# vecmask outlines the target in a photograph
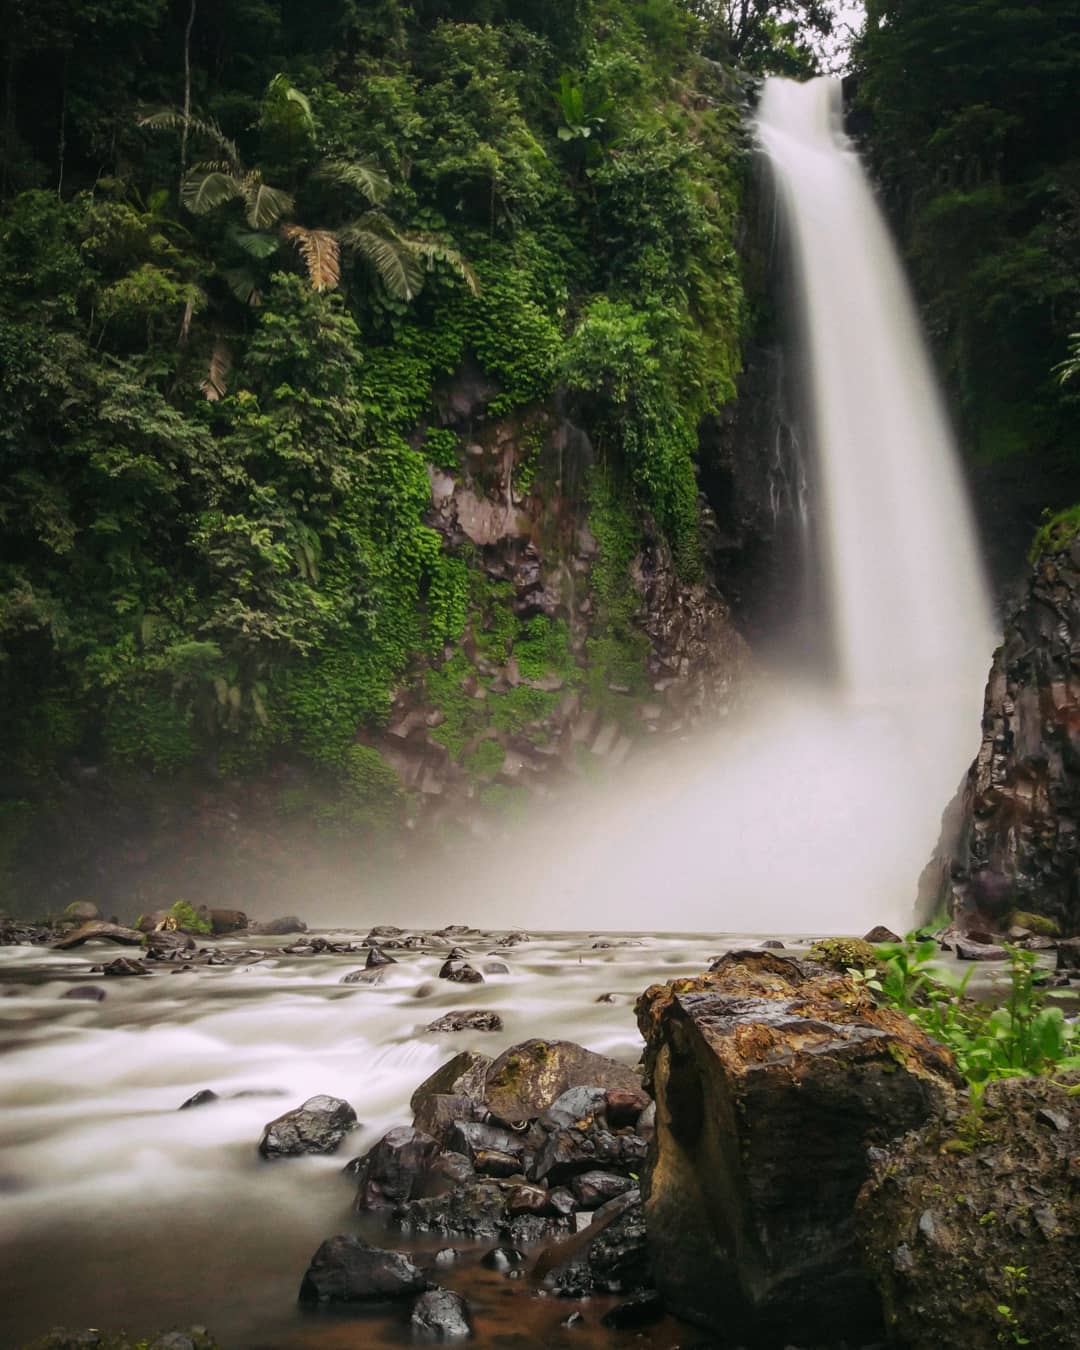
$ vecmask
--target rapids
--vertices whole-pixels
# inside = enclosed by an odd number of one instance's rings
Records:
[[[651,982],[699,972],[708,958],[736,941],[685,936],[552,934],[497,954],[511,972],[467,987],[436,979],[450,941],[423,952],[400,951],[378,986],[340,984],[343,975],[363,964],[363,954],[287,955],[280,951],[293,939],[243,938],[215,942],[220,951],[260,950],[264,957],[252,964],[116,979],[88,974],[91,963],[115,956],[116,948],[97,946],[67,953],[28,947],[0,947],[0,1346],[18,1345],[58,1324],[144,1331],[202,1322],[227,1349],[398,1344],[394,1318],[304,1314],[295,1304],[300,1278],[323,1238],[359,1227],[343,1166],[396,1124],[410,1123],[409,1097],[422,1080],[460,1048],[497,1052],[533,1035],[568,1039],[633,1064],[641,1052],[632,1001]],[[342,1096],[354,1106],[362,1123],[333,1156],[261,1161],[255,1148],[264,1123],[318,1092]],[[478,1344],[548,1345],[572,1307],[559,1300],[518,1299],[509,1317],[501,1277],[473,1271],[466,1289],[477,1310]],[[501,1033],[424,1034],[423,1027],[451,1008],[495,1008],[505,1023]],[[91,981],[107,990],[102,1004],[63,1000],[64,989]],[[223,1100],[180,1112],[180,1104],[201,1088],[212,1088]],[[480,954],[497,946],[493,936],[465,944]],[[602,1344],[620,1346],[621,1337],[604,1331]],[[616,1003],[595,1002],[610,991]],[[497,1340],[512,1329],[519,1340]]]

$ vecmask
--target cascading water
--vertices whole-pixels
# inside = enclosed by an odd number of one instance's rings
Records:
[[[801,317],[810,360],[814,432],[823,489],[828,568],[840,670],[848,693],[861,700],[927,701],[923,715],[935,715],[931,700],[959,698],[966,707],[985,679],[989,611],[968,510],[950,434],[896,253],[859,161],[842,130],[840,82],[822,78],[803,84],[774,78],[766,83],[757,121],[793,245]],[[971,742],[962,720],[957,730]]]

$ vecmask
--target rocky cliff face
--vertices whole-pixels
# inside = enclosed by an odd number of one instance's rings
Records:
[[[1035,567],[1022,603],[1006,623],[1003,645],[996,651],[986,691],[981,747],[958,797],[946,814],[942,843],[923,879],[923,904],[946,900],[960,917],[970,914],[1001,921],[1015,908],[1048,916],[1072,933],[1080,929],[1080,539],[1042,557]]]

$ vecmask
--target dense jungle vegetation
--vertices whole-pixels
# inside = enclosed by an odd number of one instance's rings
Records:
[[[1078,382],[1063,378],[1080,323],[1080,135],[1074,108],[1080,68],[1080,5],[1074,0],[1013,5],[990,0],[869,0],[867,29],[857,49],[858,101],[868,115],[867,142],[896,225],[909,255],[929,330],[953,393],[967,450],[985,461],[1013,455],[1078,462]]]

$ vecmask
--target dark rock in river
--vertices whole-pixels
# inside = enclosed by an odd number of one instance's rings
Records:
[[[455,1033],[467,1030],[486,1032],[497,1032],[503,1029],[502,1020],[498,1013],[486,1010],[452,1011],[430,1023],[425,1030],[429,1033]]]
[[[444,1340],[465,1338],[471,1336],[471,1328],[468,1305],[461,1295],[449,1290],[438,1288],[422,1294],[416,1301],[411,1314],[410,1323],[414,1333],[420,1339]]]
[[[595,1170],[590,1170],[573,1177],[569,1184],[571,1191],[580,1207],[585,1210],[596,1210],[606,1202],[619,1196],[638,1189],[637,1182],[633,1179],[619,1174]]]
[[[381,966],[374,969],[360,969],[348,973],[341,978],[341,983],[351,985],[359,984],[372,985],[380,984],[384,977],[384,970]]]
[[[439,972],[439,978],[458,983],[476,984],[484,982],[482,974],[466,962],[459,959],[448,959],[441,968]]]
[[[66,990],[62,997],[69,1000],[102,1002],[106,997],[106,991],[95,985],[79,985]]]
[[[211,930],[214,935],[224,935],[248,929],[248,922],[247,915],[241,910],[200,907],[199,914],[210,922]]]
[[[175,959],[179,954],[194,951],[196,947],[194,939],[188,934],[178,930],[153,930],[145,935],[146,951],[148,958],[158,960]]]
[[[1003,947],[994,944],[956,939],[954,946],[955,954],[959,960],[966,961],[989,962],[1004,961],[1008,959],[1008,953]]]
[[[312,1153],[331,1153],[337,1149],[347,1133],[357,1125],[357,1118],[354,1109],[344,1100],[325,1095],[320,1095],[309,1099],[300,1107],[284,1114],[267,1124],[257,1149],[263,1157],[272,1158]]]
[[[298,1300],[303,1303],[374,1301],[405,1297],[424,1291],[427,1279],[406,1255],[372,1247],[350,1234],[332,1237],[323,1242],[315,1254],[301,1284]]]
[[[571,1042],[532,1039],[511,1047],[496,1059],[488,1071],[484,1093],[486,1108],[499,1119],[509,1123],[537,1118],[570,1088],[582,1086],[636,1090],[640,1088],[640,1078],[636,1071],[616,1061],[589,1051]]]
[[[82,925],[54,941],[51,945],[58,950],[65,950],[77,947],[89,942],[110,942],[116,944],[141,947],[143,943],[143,936],[139,931],[100,920],[93,920]]]
[[[470,1051],[463,1051],[451,1058],[419,1085],[410,1098],[410,1106],[414,1114],[419,1112],[427,1099],[435,1095],[453,1095],[476,1100],[482,1099],[487,1072],[493,1061],[489,1056]]]
[[[86,923],[102,918],[99,909],[92,901],[75,901],[65,907],[63,912],[64,918],[78,924]]]
[[[491,1237],[514,1243],[526,1243],[573,1230],[573,1219],[555,1214],[541,1215],[511,1211],[511,1199],[520,1188],[515,1183],[486,1178],[479,1178],[455,1187],[443,1195],[414,1200],[398,1206],[393,1215],[395,1224],[405,1232],[472,1238]]]
[[[871,929],[865,936],[863,940],[871,944],[892,943],[899,943],[902,939],[886,927],[882,925],[878,925]]]
[[[481,1266],[503,1273],[525,1264],[526,1259],[524,1253],[515,1248],[499,1246],[488,1251],[481,1259]]]
[[[640,1194],[636,1188],[607,1203],[595,1212],[592,1223],[580,1233],[566,1241],[553,1242],[541,1252],[534,1273],[561,1296],[579,1298],[596,1293],[628,1293],[651,1286],[643,1210]]]
[[[178,1109],[183,1110],[194,1108],[210,1104],[219,1100],[219,1094],[210,1089],[204,1089],[197,1092],[183,1102]]]
[[[509,974],[509,967],[503,961],[486,961],[482,967],[482,972],[486,975],[500,975]]]
[[[307,924],[295,916],[288,916],[267,921],[250,924],[247,930],[254,935],[278,936],[307,932]]]
[[[657,1131],[642,1189],[655,1282],[673,1313],[727,1335],[733,1343],[783,1346],[796,1327],[801,1340],[828,1342],[873,1340],[880,1327],[880,1304],[860,1265],[853,1214],[856,1195],[868,1175],[867,1146],[884,1144],[946,1108],[960,1083],[950,1055],[896,1011],[876,1007],[869,993],[841,974],[822,973],[820,966],[764,951],[731,953],[708,975],[650,988],[637,1003],[638,1021],[647,1042],[646,1061],[655,1086]]]
[[[419,1130],[409,1127],[396,1127],[388,1132],[367,1154],[357,1161],[354,1170],[357,1182],[356,1209],[360,1211],[392,1207],[419,1194],[424,1176],[439,1150],[439,1144],[435,1139]]]
[[[140,960],[124,957],[119,957],[102,967],[102,974],[110,977],[147,975],[151,973],[148,967]]]
[[[876,1153],[871,1177],[858,1198],[857,1222],[864,1258],[882,1295],[891,1340],[909,1350],[939,1350],[943,1347],[992,1350],[1004,1344],[1063,1349],[1080,1345],[1080,1285],[1075,1276],[1080,1247],[1080,1155],[1080,1098],[1068,1094],[1080,1088],[1080,1073],[1055,1079],[1021,1078],[990,1083],[976,1113],[965,1099],[946,1115]]]
[[[446,1147],[452,1129],[457,1122],[470,1121],[482,1121],[487,1114],[481,1103],[470,1098],[455,1094],[432,1094],[424,1097],[414,1113],[414,1126],[432,1135]]]
[[[376,946],[372,946],[368,953],[366,961],[366,969],[372,969],[387,966],[396,963],[394,958],[388,955]]]

